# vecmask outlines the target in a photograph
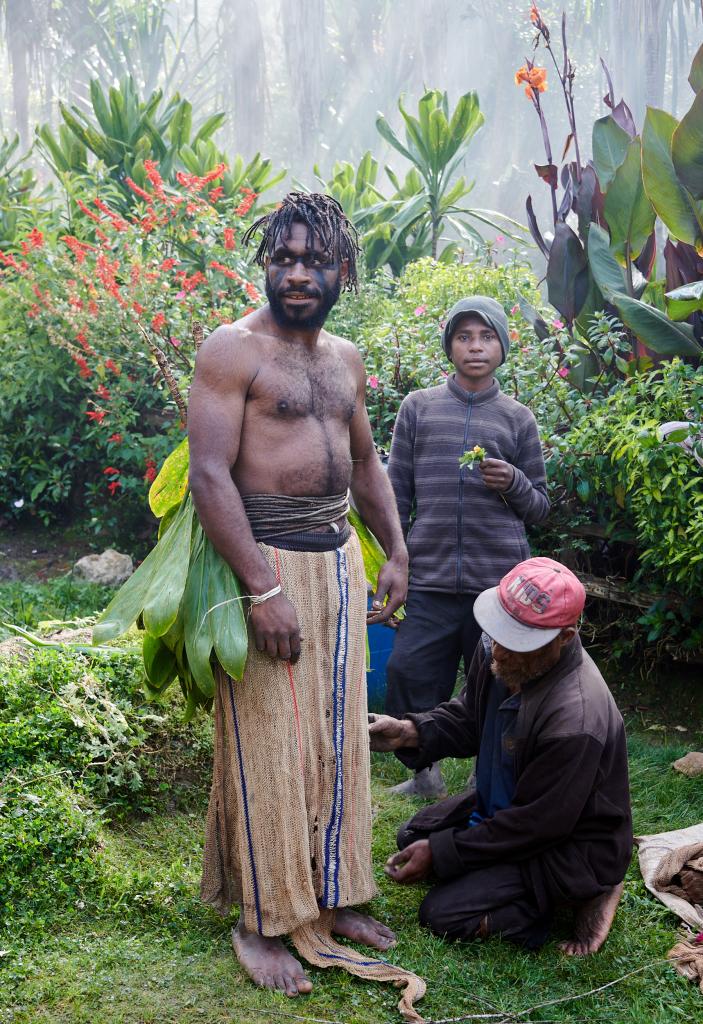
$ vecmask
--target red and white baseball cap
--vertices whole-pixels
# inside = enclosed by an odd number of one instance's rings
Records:
[[[498,585],[479,594],[474,603],[474,617],[487,635],[509,651],[526,652],[537,650],[555,638],[563,628],[577,623],[585,604],[586,590],[573,572],[560,563],[547,557],[534,557],[520,563],[504,576]]]

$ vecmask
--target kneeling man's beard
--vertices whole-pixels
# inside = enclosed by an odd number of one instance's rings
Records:
[[[491,663],[491,672],[497,677],[501,679],[512,692],[518,692],[522,685],[545,674],[556,664],[559,659],[561,650],[561,640],[557,636],[553,641],[536,651],[519,653],[508,651],[503,649],[498,657],[494,656]]]
[[[341,275],[338,275],[335,284],[328,287],[323,284],[319,286],[319,306],[315,312],[307,316],[290,316],[284,308],[278,294],[271,285],[267,276],[265,280],[265,291],[271,312],[275,320],[281,327],[308,330],[320,329],[324,324],[330,312],[341,294]]]

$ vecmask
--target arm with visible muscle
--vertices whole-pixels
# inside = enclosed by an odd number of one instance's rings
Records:
[[[232,479],[231,470],[238,457],[247,392],[256,374],[256,366],[250,341],[237,328],[220,327],[211,335],[198,353],[189,403],[190,486],[195,506],[204,531],[215,547],[240,579],[246,593],[257,595],[276,587],[277,580],[255,541],[238,491]],[[251,609],[251,620],[257,649],[278,657],[296,660],[300,652],[299,626],[293,605],[281,594]]]
[[[377,588],[373,598],[373,610],[368,623],[385,622],[404,603],[407,593],[408,558],[393,490],[376,452],[365,402],[366,375],[361,357],[354,347],[350,346],[349,364],[357,383],[356,405],[350,424],[350,449],[353,466],[351,484],[351,491],[361,517],[378,539],[388,559],[379,572]]]

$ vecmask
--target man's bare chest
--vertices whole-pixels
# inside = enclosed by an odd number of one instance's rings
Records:
[[[311,417],[321,422],[336,421],[349,422],[353,416],[356,400],[356,384],[348,368],[341,358],[330,356],[313,360],[293,359],[279,356],[271,360],[261,369],[251,387],[247,400],[257,413],[281,421],[302,419]]]

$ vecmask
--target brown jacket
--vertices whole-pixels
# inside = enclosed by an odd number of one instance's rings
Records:
[[[512,805],[473,827],[440,827],[430,835],[434,872],[442,880],[497,862],[519,862],[541,904],[556,899],[589,899],[623,880],[631,857],[632,832],[625,733],[621,715],[599,671],[577,637],[562,650],[560,661],[546,675],[524,686],[515,731],[515,789]],[[420,747],[397,752],[409,767],[419,768],[445,757],[471,757],[478,752],[492,673],[484,645],[479,643],[468,673],[466,684],[459,696],[426,713],[407,715],[418,726]],[[466,823],[476,801],[472,793],[447,801],[447,818],[456,823],[458,802],[466,801]]]

